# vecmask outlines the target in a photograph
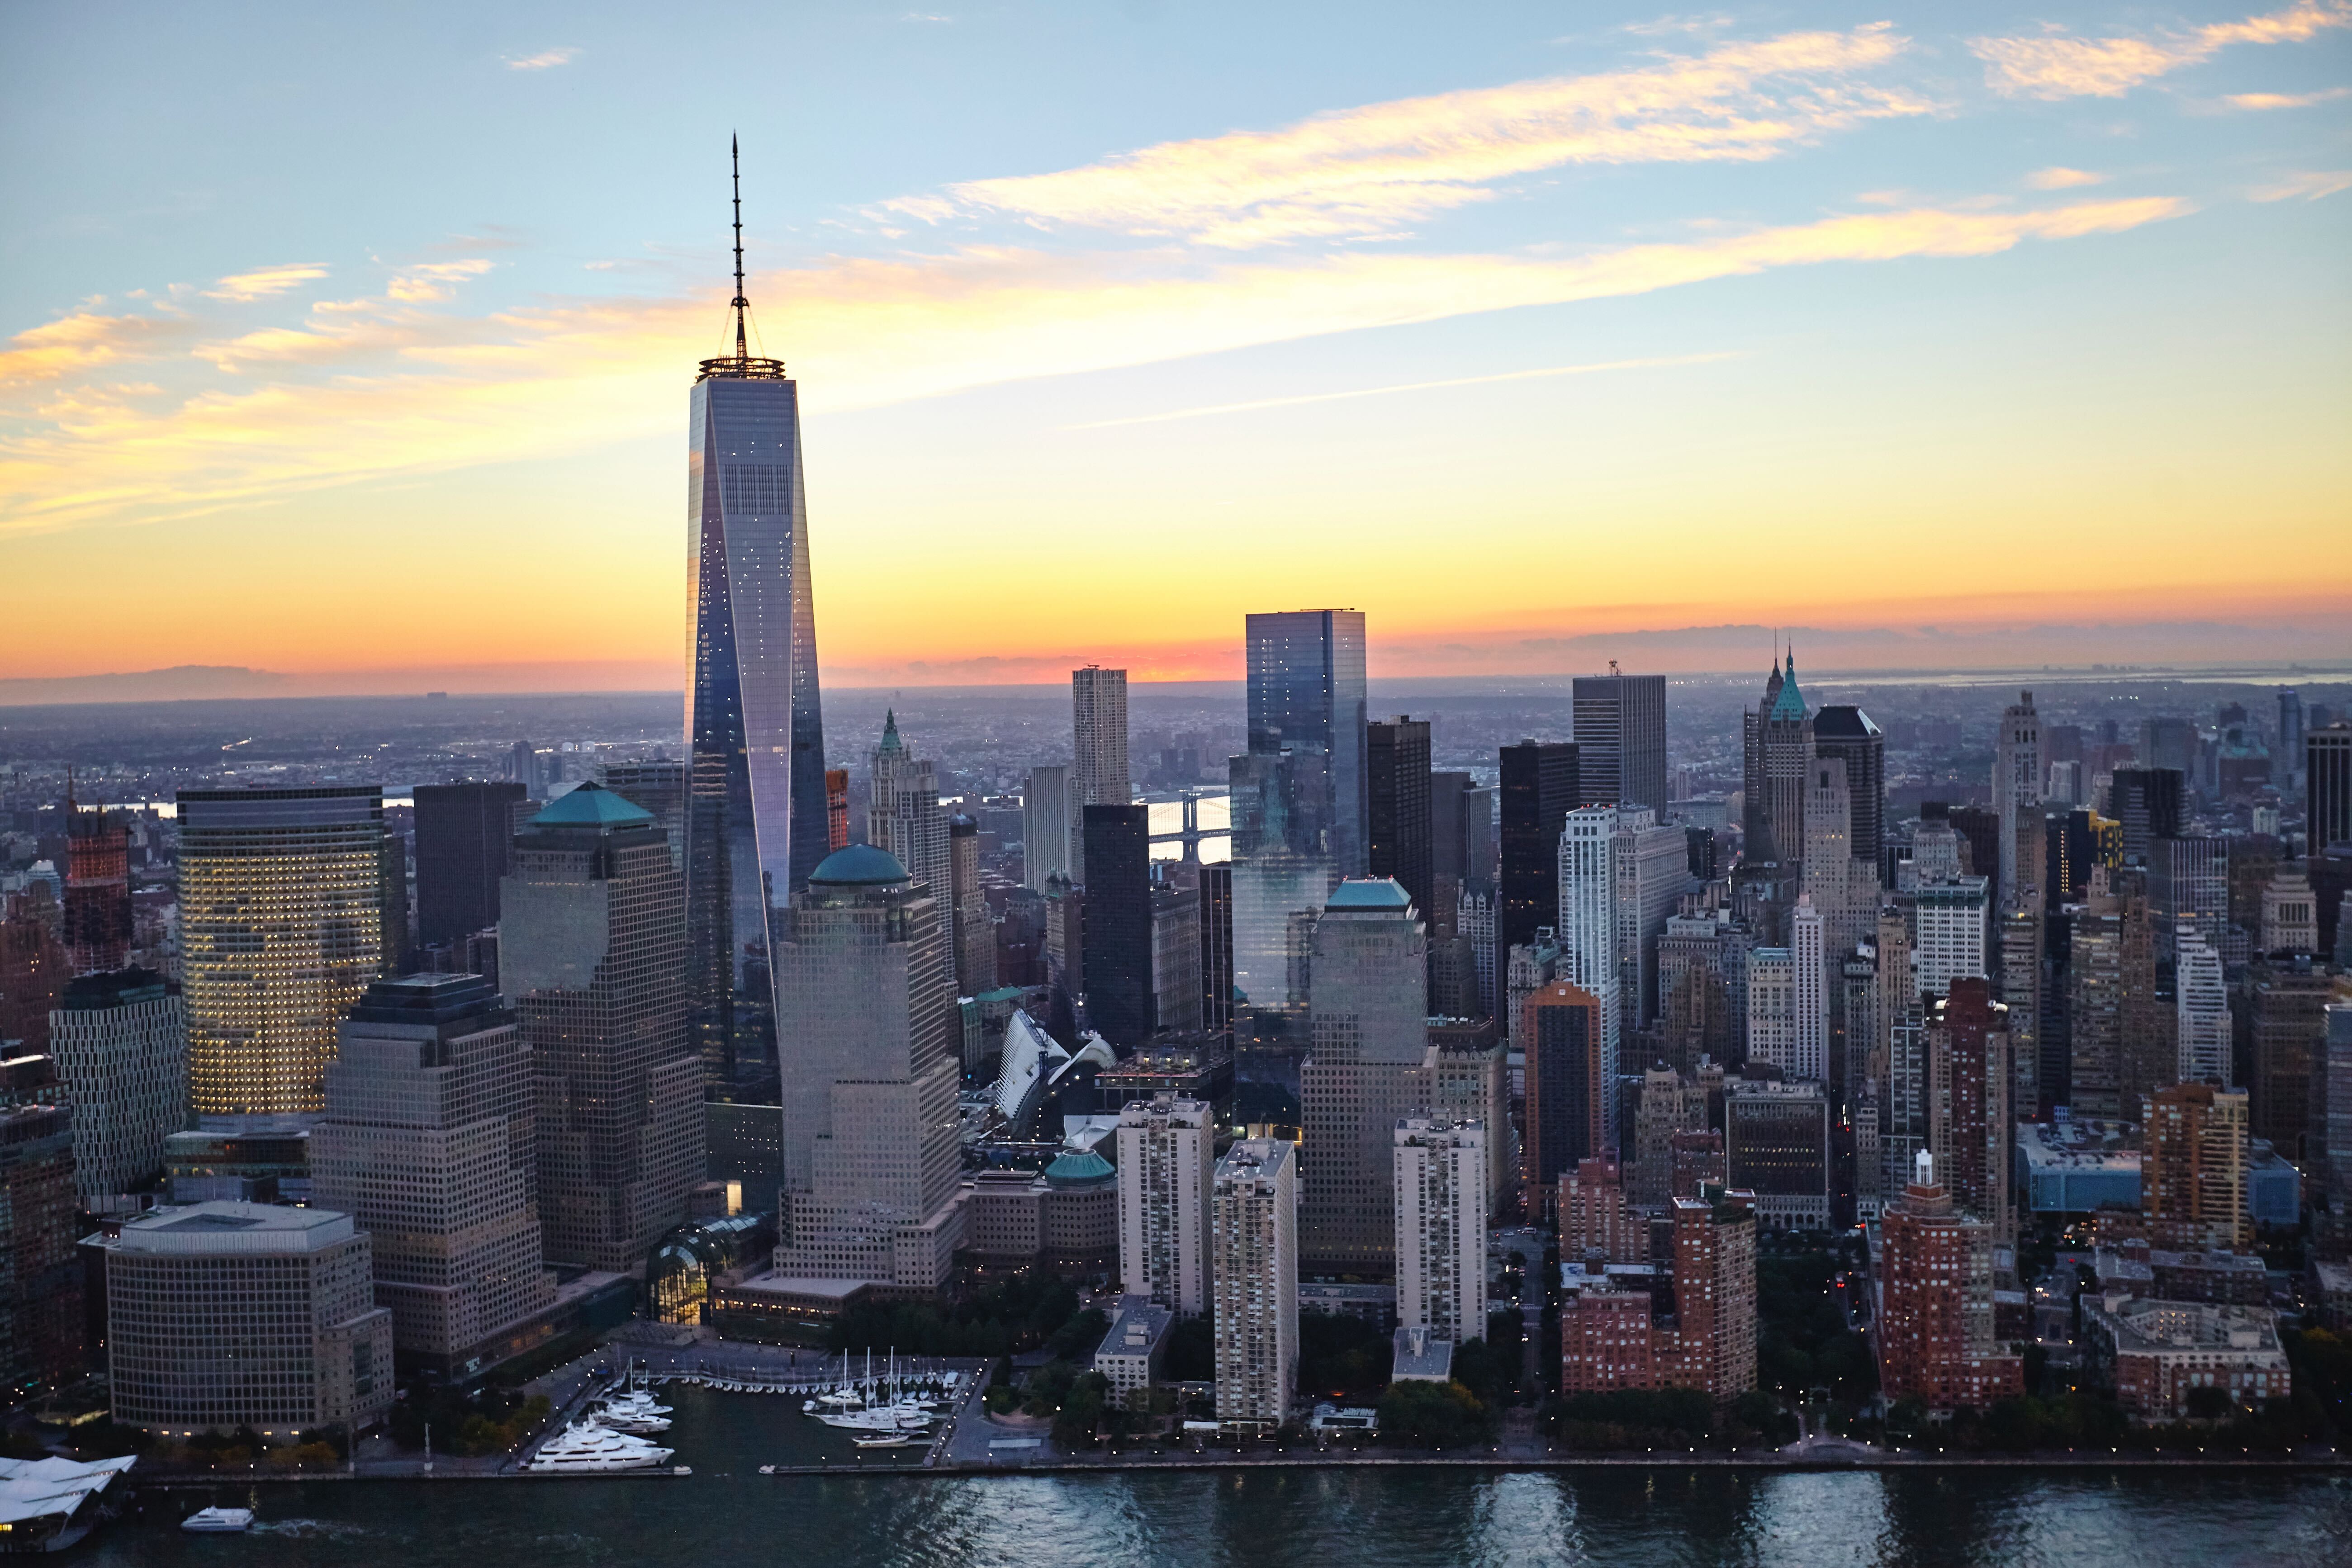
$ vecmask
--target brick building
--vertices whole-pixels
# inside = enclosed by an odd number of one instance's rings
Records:
[[[1875,1268],[1878,1298],[1875,1330],[1882,1388],[1890,1402],[1916,1397],[1933,1410],[1989,1407],[1994,1401],[2022,1393],[2022,1360],[2000,1348],[1994,1319],[1991,1226],[1958,1208],[1951,1194],[1936,1179],[1933,1155],[1920,1152],[1914,1181],[1881,1222]]]

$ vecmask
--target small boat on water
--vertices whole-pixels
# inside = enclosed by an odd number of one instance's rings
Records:
[[[249,1531],[257,1520],[253,1510],[208,1506],[185,1519],[181,1527],[185,1531],[198,1533],[236,1533]]]
[[[895,1448],[911,1447],[928,1439],[901,1433],[893,1433],[855,1436],[853,1440],[854,1447],[859,1449]]]
[[[543,1445],[523,1468],[535,1473],[592,1473],[651,1468],[664,1465],[675,1451],[650,1444],[642,1439],[591,1422],[571,1426]]]

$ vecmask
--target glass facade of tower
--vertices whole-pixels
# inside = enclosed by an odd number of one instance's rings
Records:
[[[689,418],[688,596],[695,629],[687,683],[687,731],[691,754],[687,835],[689,969],[695,1038],[710,1099],[773,1102],[776,1080],[771,953],[772,918],[824,853],[826,826],[822,725],[796,386],[773,361],[714,362],[692,390]]]

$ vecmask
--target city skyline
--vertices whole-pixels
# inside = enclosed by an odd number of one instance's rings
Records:
[[[674,544],[675,367],[726,348],[725,135],[742,132],[754,343],[805,385],[830,684],[1044,681],[1096,660],[1149,680],[1239,675],[1239,627],[1181,583],[1184,563],[1246,558],[1274,603],[1353,605],[1375,627],[1376,675],[1747,668],[1769,657],[1772,623],[1821,647],[1815,668],[2341,656],[2352,575],[2325,545],[2342,525],[2343,288],[2346,5],[2238,2],[2154,15],[2068,5],[1951,26],[1933,16],[1616,14],[1561,26],[1530,7],[1402,37],[1394,16],[1339,36],[1309,14],[1252,20],[1256,48],[1233,62],[1213,16],[1191,32],[1151,12],[1076,26],[1057,12],[740,20],[744,48],[804,61],[811,84],[788,108],[710,102],[673,40],[624,16],[551,12],[362,44],[334,18],[278,29],[247,11],[194,33],[163,12],[113,31],[19,17],[12,56],[53,65],[12,97],[28,213],[0,292],[0,556],[26,587],[27,626],[0,680],[219,663],[360,689],[642,689],[676,680],[680,581]],[[172,54],[149,100],[58,142],[56,96],[93,48],[129,71]],[[1885,531],[1969,536],[1934,580],[1888,584],[1862,547]],[[120,633],[103,649],[70,634],[77,584],[128,550]],[[468,562],[417,603],[352,592],[386,560]],[[1062,88],[1043,123],[969,97],[988,89]],[[1045,591],[1066,610],[1035,631],[991,613],[1005,594]],[[1659,542],[1713,553],[1714,576],[1655,573]],[[1574,574],[1492,570],[1570,546]],[[292,149],[275,128],[289,113],[318,128]],[[905,573],[907,546],[955,570]],[[364,78],[300,68],[326,52]],[[1039,551],[990,550],[1013,526]],[[2218,526],[2256,548],[2205,548]]]

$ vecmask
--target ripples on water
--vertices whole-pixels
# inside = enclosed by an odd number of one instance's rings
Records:
[[[1428,1470],[1216,1473],[950,1480],[759,1478],[756,1465],[849,1450],[781,1399],[675,1390],[677,1444],[694,1478],[547,1482],[324,1483],[260,1491],[266,1530],[247,1537],[185,1537],[172,1526],[205,1500],[244,1501],[242,1494],[150,1496],[146,1519],[114,1525],[85,1560],[116,1568],[172,1563],[309,1568],[397,1563],[404,1568],[535,1568],[561,1563],[713,1568],[783,1562],[799,1568],[1089,1568],[1098,1565],[1410,1568],[1432,1565],[1872,1564],[1963,1568],[2272,1564],[2336,1568],[2352,1562],[2352,1484],[2334,1477],[2192,1472],[2044,1475],[2028,1470],[1810,1474],[1660,1469],[1503,1475]]]

